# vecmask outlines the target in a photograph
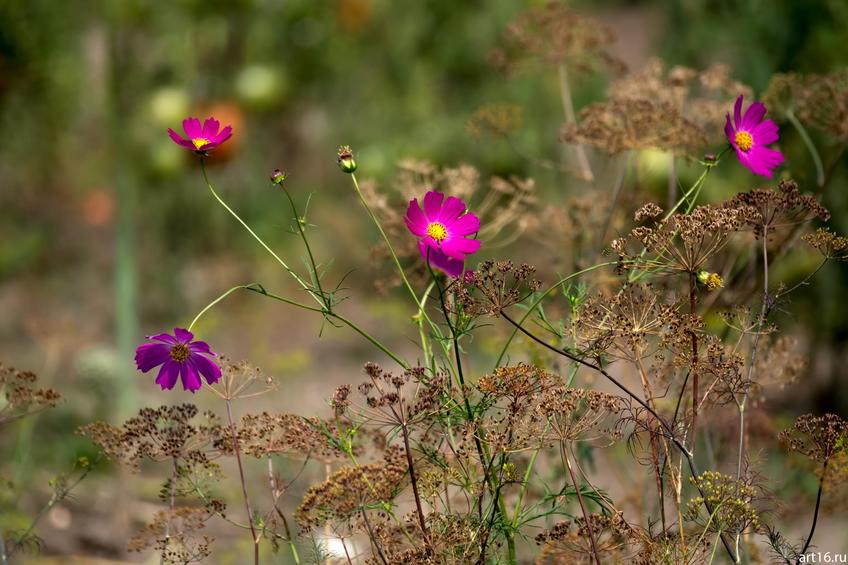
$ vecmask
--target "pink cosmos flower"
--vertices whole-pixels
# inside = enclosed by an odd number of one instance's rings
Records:
[[[785,160],[780,151],[767,148],[766,146],[778,140],[778,126],[771,120],[763,120],[766,113],[766,107],[760,102],[753,102],[742,115],[743,96],[741,94],[736,100],[732,124],[730,114],[726,115],[725,133],[740,162],[753,173],[771,178],[773,174],[773,170]]]
[[[216,382],[221,378],[221,369],[212,359],[217,356],[206,342],[195,340],[193,334],[185,329],[175,327],[173,335],[166,333],[145,337],[156,342],[142,344],[136,349],[135,358],[137,368],[145,373],[156,367],[161,366],[155,382],[164,390],[173,388],[179,377],[185,390],[194,392],[202,387],[201,374],[210,385]]]
[[[220,130],[220,122],[211,117],[206,119],[201,127],[200,119],[190,117],[183,120],[183,128],[187,138],[183,138],[172,129],[168,128],[168,134],[175,143],[198,154],[206,154],[217,148],[231,137],[232,133],[232,126],[227,126]]]
[[[428,191],[423,200],[423,211],[417,199],[410,200],[405,218],[408,229],[419,238],[418,244],[422,256],[434,267],[453,277],[459,276],[463,272],[465,258],[479,249],[481,241],[467,237],[479,231],[480,219],[472,213],[466,213],[466,205],[458,198],[452,196],[445,198],[443,193],[436,191]]]

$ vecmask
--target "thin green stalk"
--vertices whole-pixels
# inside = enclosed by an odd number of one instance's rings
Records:
[[[305,290],[309,291],[315,300],[322,306],[324,305],[322,300],[312,292],[309,285],[296,272],[292,270],[284,260],[266,244],[262,238],[257,235],[254,231],[217,193],[208,178],[204,160],[201,156],[200,165],[204,180],[213,196],[248,232]]]
[[[818,187],[824,186],[825,180],[825,173],[823,164],[820,155],[806,129],[791,109],[786,112],[786,116],[788,120],[798,132],[802,140],[809,152],[813,160],[816,171],[816,183]]]
[[[414,301],[419,310],[419,315],[423,316],[430,325],[435,328],[435,325],[426,312],[414,289],[408,279],[393,247],[379,220],[373,212],[365,199],[363,194],[358,184],[355,174],[351,173],[350,175],[356,192],[359,199],[374,224],[377,228],[389,251],[393,261],[405,287]]]
[[[320,275],[317,268],[317,265],[312,252],[311,247],[306,236],[305,231],[296,207],[291,195],[287,189],[283,187],[283,190],[291,207],[294,219],[308,255],[313,276],[320,295],[325,304],[325,307],[329,310],[331,305],[328,303],[328,299],[324,293],[320,280]]]

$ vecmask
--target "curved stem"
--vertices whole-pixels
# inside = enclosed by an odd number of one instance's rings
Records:
[[[593,556],[597,565],[601,565],[601,562],[596,543],[594,529],[592,524],[591,517],[587,509],[582,495],[580,486],[577,481],[575,474],[571,465],[567,447],[562,444],[562,454],[572,482],[574,486],[579,505],[585,521],[591,545]]]
[[[823,187],[825,180],[825,176],[824,167],[820,155],[806,129],[791,109],[785,113],[788,120],[798,132],[813,160],[816,171],[816,183],[818,187]]]
[[[406,288],[419,310],[418,314],[424,317],[431,326],[435,327],[435,325],[429,317],[424,309],[422,301],[418,298],[417,294],[408,279],[396,253],[391,243],[380,222],[365,199],[354,173],[350,174],[356,192],[359,199],[374,224],[377,228],[389,251],[396,268]]]
[[[806,552],[810,545],[816,528],[818,515],[819,514],[820,506],[828,460],[825,460],[823,466],[818,488],[816,501],[811,528],[804,545],[800,553],[798,562],[800,563],[800,556],[803,556]]]
[[[254,231],[217,193],[208,178],[203,158],[201,156],[200,165],[204,180],[209,190],[213,196],[248,232],[304,289],[308,291],[319,304],[323,306],[323,301],[311,291],[309,285],[296,272],[292,270],[284,260],[266,244],[262,238],[257,235]]]
[[[249,524],[252,542],[254,547],[254,561],[255,565],[259,565],[259,538],[256,533],[253,522],[253,514],[251,508],[247,491],[243,466],[240,451],[237,428],[232,415],[230,398],[225,399],[227,416],[232,433],[233,447],[238,467],[241,487]]]
[[[320,280],[320,275],[318,271],[316,262],[304,230],[303,224],[291,195],[287,189],[283,188],[283,190],[291,207],[294,219],[308,255],[315,283],[318,288],[318,291],[327,309],[330,310],[330,304],[327,303],[328,299],[324,293]]]

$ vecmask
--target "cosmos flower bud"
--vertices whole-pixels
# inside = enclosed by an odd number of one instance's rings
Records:
[[[342,171],[349,174],[354,172],[357,168],[357,164],[355,160],[350,146],[339,146],[337,161],[339,166]]]
[[[282,186],[287,177],[287,173],[283,172],[279,169],[275,169],[270,176],[271,183]]]
[[[698,282],[704,286],[705,286],[708,291],[714,291],[724,286],[722,277],[716,273],[712,273],[705,270],[700,270],[696,276]]]
[[[717,162],[717,158],[716,154],[712,153],[708,153],[704,155],[704,162],[709,164],[713,164]]]

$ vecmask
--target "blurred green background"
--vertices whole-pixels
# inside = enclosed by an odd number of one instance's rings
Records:
[[[361,175],[389,185],[399,159],[413,157],[442,165],[473,164],[484,178],[492,174],[535,177],[540,196],[554,202],[580,186],[519,157],[504,142],[476,140],[465,126],[477,107],[495,102],[521,105],[525,127],[515,135],[525,151],[543,158],[557,159],[562,115],[555,77],[541,72],[506,76],[488,62],[508,23],[534,3],[502,0],[400,2],[387,0],[114,0],[110,1],[0,0],[0,362],[35,371],[66,398],[56,411],[19,423],[0,442],[6,467],[24,492],[93,448],[71,433],[78,424],[98,418],[114,419],[144,403],[164,401],[150,378],[134,373],[131,353],[144,334],[186,324],[201,307],[231,285],[256,281],[282,292],[293,289],[248,237],[207,194],[195,161],[165,135],[187,115],[214,116],[235,128],[235,136],[210,164],[211,178],[226,199],[295,265],[299,255],[284,202],[266,180],[275,166],[290,173],[288,185],[301,206],[311,193],[310,215],[320,256],[336,256],[335,274],[355,269],[348,284],[359,298],[354,313],[403,344],[407,310],[367,291],[377,270],[366,258],[376,237],[358,207],[348,179],[334,165],[336,146],[350,143],[357,152]],[[578,1],[570,5],[609,24],[619,37],[611,50],[636,71],[652,56],[701,69],[718,61],[729,65],[735,78],[761,92],[775,72],[828,72],[848,64],[848,4],[844,0]],[[232,298],[202,322],[201,334],[234,358],[245,357],[282,380],[288,389],[275,406],[279,409],[320,410],[334,383],[349,379],[371,352],[344,331],[328,327],[317,346],[320,321],[246,295]],[[846,269],[830,265],[813,285],[795,297],[785,319],[804,330],[813,360],[802,407],[846,413],[841,368],[847,362]],[[840,147],[812,132],[825,161],[835,172],[823,202],[833,211],[832,227],[843,234],[848,226],[844,157],[838,162]],[[812,186],[814,172],[798,135],[787,126],[782,142],[797,181]],[[744,171],[724,166],[707,190],[717,196],[760,184]],[[572,82],[577,109],[602,96],[609,77],[582,74]],[[521,261],[522,241],[503,253]],[[176,391],[166,401],[190,398]]]

